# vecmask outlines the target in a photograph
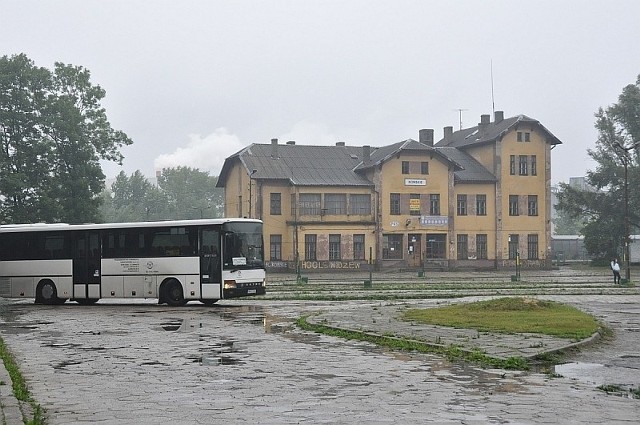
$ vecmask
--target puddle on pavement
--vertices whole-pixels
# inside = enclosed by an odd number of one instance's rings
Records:
[[[624,364],[616,364],[606,365],[597,363],[575,362],[555,365],[555,373],[564,377],[588,384],[596,387],[611,388],[615,389],[614,393],[631,397],[630,391],[635,391],[638,387],[638,383],[640,379],[640,370],[635,367],[630,367]],[[624,356],[620,359],[627,359],[631,358],[633,364],[635,364],[635,356]]]
[[[196,356],[189,357],[194,363],[198,363],[204,366],[235,365],[244,364],[244,362],[238,358],[238,355],[246,349],[242,345],[233,340],[226,340],[218,343],[215,343],[210,347],[200,350],[204,354]]]

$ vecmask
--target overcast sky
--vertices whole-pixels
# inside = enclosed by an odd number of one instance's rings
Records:
[[[162,167],[183,165],[199,168],[217,176],[225,158],[251,143],[269,143],[272,138],[304,144],[387,145],[410,138],[418,139],[418,129],[433,128],[439,141],[446,126],[476,126],[481,116],[502,109],[507,117],[523,114],[538,120],[564,143],[552,151],[552,182],[565,181],[594,167],[586,152],[595,143],[594,115],[598,108],[615,103],[624,86],[635,82],[640,72],[640,1],[502,1],[454,0],[443,1],[364,0],[310,1],[119,0],[0,0],[0,55],[26,54],[36,65],[53,69],[54,62],[83,66],[91,72],[93,82],[107,91],[103,104],[113,127],[128,134],[135,144],[122,150],[125,158],[123,167],[105,163],[105,175],[112,178],[122,169],[129,175],[137,169],[149,176]]]

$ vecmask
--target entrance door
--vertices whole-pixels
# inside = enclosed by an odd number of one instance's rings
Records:
[[[408,234],[408,267],[421,267],[421,251],[422,253],[421,244],[421,234]]]
[[[75,240],[75,248],[73,262],[73,299],[99,299],[101,296],[100,286],[101,282],[101,263],[100,238],[98,232],[87,231],[77,233]]]
[[[202,228],[200,236],[200,263],[201,295],[202,299],[221,299],[221,268],[220,245],[220,233],[218,228]]]

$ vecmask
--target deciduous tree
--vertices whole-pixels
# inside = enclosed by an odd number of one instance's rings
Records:
[[[85,222],[98,220],[104,177],[99,160],[121,162],[123,158],[119,148],[132,143],[125,133],[113,129],[100,102],[105,97],[105,91],[99,86],[91,83],[89,71],[82,67],[56,63],[53,71],[35,66],[25,54],[0,57],[0,141],[2,148],[0,155],[0,219],[4,222]]]
[[[585,237],[585,247],[591,255],[608,258],[621,255],[626,233],[624,227],[625,223],[624,164],[628,166],[629,208],[629,220],[632,234],[637,231],[639,225],[640,193],[637,189],[640,184],[640,172],[638,152],[640,141],[640,75],[635,84],[630,84],[624,88],[616,103],[606,108],[600,108],[596,115],[596,127],[598,134],[595,149],[587,151],[597,164],[596,169],[587,172],[587,182],[595,188],[595,192],[583,191],[563,184],[558,194],[558,208],[574,218],[582,217],[585,222],[582,233]]]

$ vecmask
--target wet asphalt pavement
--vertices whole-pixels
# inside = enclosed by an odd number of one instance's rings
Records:
[[[552,375],[547,373],[483,369],[474,365],[450,362],[440,356],[395,352],[364,343],[305,332],[294,327],[293,321],[304,314],[317,313],[326,323],[340,327],[407,336],[428,340],[438,337],[427,329],[420,331],[397,320],[397,313],[408,306],[427,307],[452,300],[314,302],[249,300],[224,301],[210,308],[195,303],[179,309],[156,305],[154,301],[107,303],[86,307],[70,303],[60,306],[36,306],[27,301],[1,300],[0,333],[15,356],[35,400],[46,410],[48,424],[94,423],[111,424],[187,424],[248,423],[271,424],[328,423],[477,424],[498,423],[521,424],[567,423],[584,424],[639,423],[640,401],[620,392],[610,395],[596,388],[600,385],[614,385],[624,389],[640,387],[640,295],[543,296],[575,305],[605,321],[614,331],[614,338],[582,349]],[[572,341],[540,340],[525,336],[466,335],[458,331],[442,334],[459,344],[467,343],[506,356],[513,352],[548,350]],[[454,302],[473,301],[479,296]],[[0,387],[1,394],[9,387]]]

